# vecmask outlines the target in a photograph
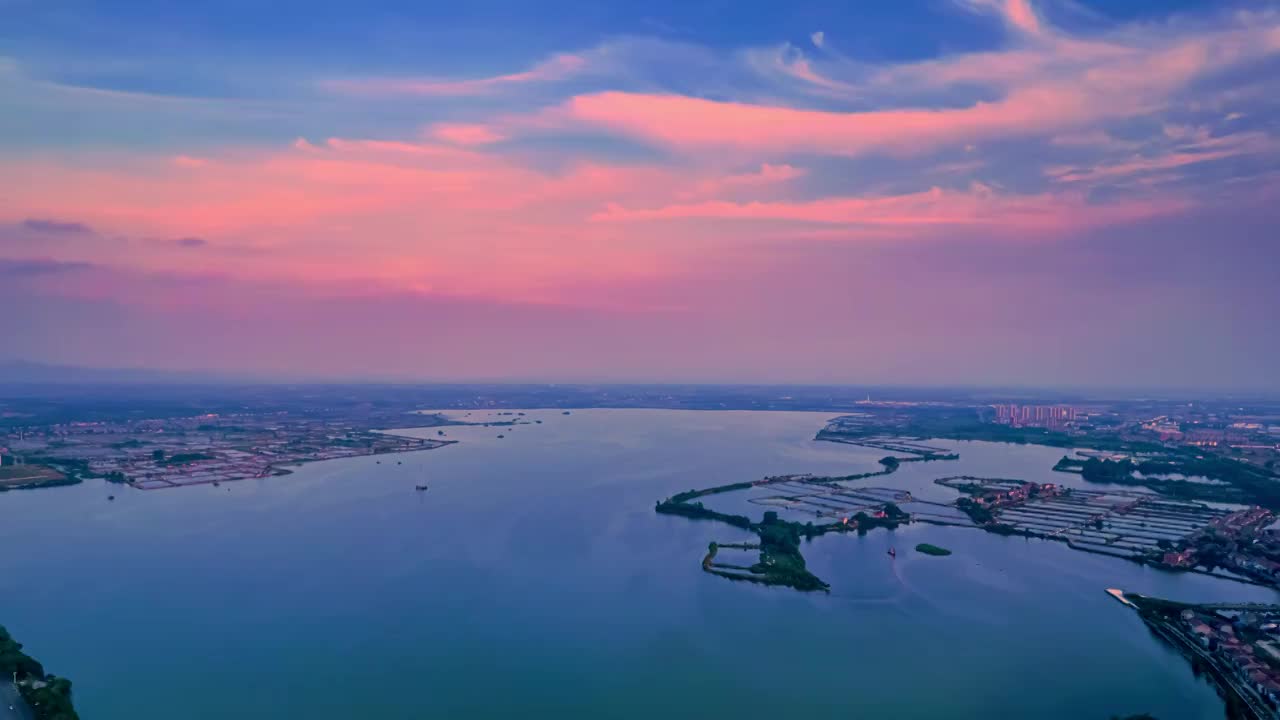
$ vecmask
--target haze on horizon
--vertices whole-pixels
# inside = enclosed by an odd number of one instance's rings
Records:
[[[0,0],[0,361],[204,371],[277,377],[1105,386],[1280,389],[1280,282],[1280,5],[1274,2],[1108,2],[1101,0],[914,0],[898,3],[643,3],[489,0],[474,3],[144,2]]]

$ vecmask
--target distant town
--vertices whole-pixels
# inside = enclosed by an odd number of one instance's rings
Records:
[[[1172,500],[1151,493],[1073,489],[1056,484],[967,477],[947,477],[934,482],[968,494],[956,503],[979,526],[993,532],[1063,541],[1075,549],[1104,554],[1180,570],[1193,570],[1280,587],[1280,523],[1274,512],[1257,506],[1231,511],[1196,502]]]
[[[84,422],[12,429],[2,439],[6,446],[0,447],[0,488],[30,488],[74,483],[87,478],[99,478],[145,490],[227,482],[285,474],[302,463],[351,457],[435,449],[450,443],[442,429],[437,438],[409,438],[377,432],[354,420],[294,418],[286,414],[239,414],[227,416],[212,413],[192,417],[155,419],[121,422]],[[414,418],[421,427],[444,423],[436,416]]]
[[[1280,716],[1280,605],[1257,603],[1233,603],[1189,604],[1108,589],[1108,593],[1137,611],[1155,635],[1181,652],[1199,672],[1208,674],[1217,685],[1227,702],[1227,717],[1249,720],[1273,720]]]
[[[129,389],[107,389],[105,400],[88,391],[77,401],[52,401],[42,396],[0,397],[0,489],[47,487],[99,477],[146,490],[225,482],[281,474],[299,463],[356,456],[432,449],[448,443],[444,417],[416,413],[420,408],[641,407],[704,409],[818,410],[841,413],[818,437],[859,441],[877,437],[968,439],[1052,445],[1073,450],[1056,469],[1083,474],[1088,479],[1141,486],[1186,500],[1222,500],[1280,508],[1280,491],[1249,483],[1272,477],[1280,456],[1280,403],[1160,400],[1091,400],[1051,403],[985,401],[951,392],[932,398],[917,391],[879,398],[836,388],[778,388],[669,386],[463,386],[408,388],[374,386],[367,388],[240,388],[191,390],[150,388],[131,403],[120,396]],[[430,439],[400,437],[380,432],[390,428],[441,427]]]
[[[862,411],[835,418],[817,437],[821,439],[885,448],[885,439],[898,437],[996,441],[1062,447],[1064,453],[1052,470],[1079,475],[1100,489],[1067,488],[1057,483],[1036,483],[1014,478],[941,477],[934,481],[965,494],[955,502],[970,522],[992,532],[1024,535],[1065,542],[1074,548],[1176,569],[1213,573],[1270,585],[1280,585],[1280,476],[1275,472],[1280,453],[1280,414],[1275,407],[1187,402],[1149,402],[1036,405],[1004,403],[964,408],[938,403],[882,404],[864,401]],[[921,520],[954,525],[955,520],[922,515]],[[1230,503],[1238,509],[1225,510],[1220,503]]]

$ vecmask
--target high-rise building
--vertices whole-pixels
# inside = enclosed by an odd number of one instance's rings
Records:
[[[1002,404],[994,406],[996,423],[1016,426],[1057,427],[1073,422],[1077,419],[1077,412],[1075,408],[1068,406],[1060,406]]]

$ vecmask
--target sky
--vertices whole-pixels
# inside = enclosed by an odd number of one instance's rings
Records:
[[[196,0],[0,0],[0,361],[223,372],[284,379],[732,382],[1280,389],[1280,3],[1167,0],[650,1]]]

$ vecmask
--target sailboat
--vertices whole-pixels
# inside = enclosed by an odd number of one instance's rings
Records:
[[[430,487],[426,484],[419,484],[414,487],[418,491],[425,491]]]

